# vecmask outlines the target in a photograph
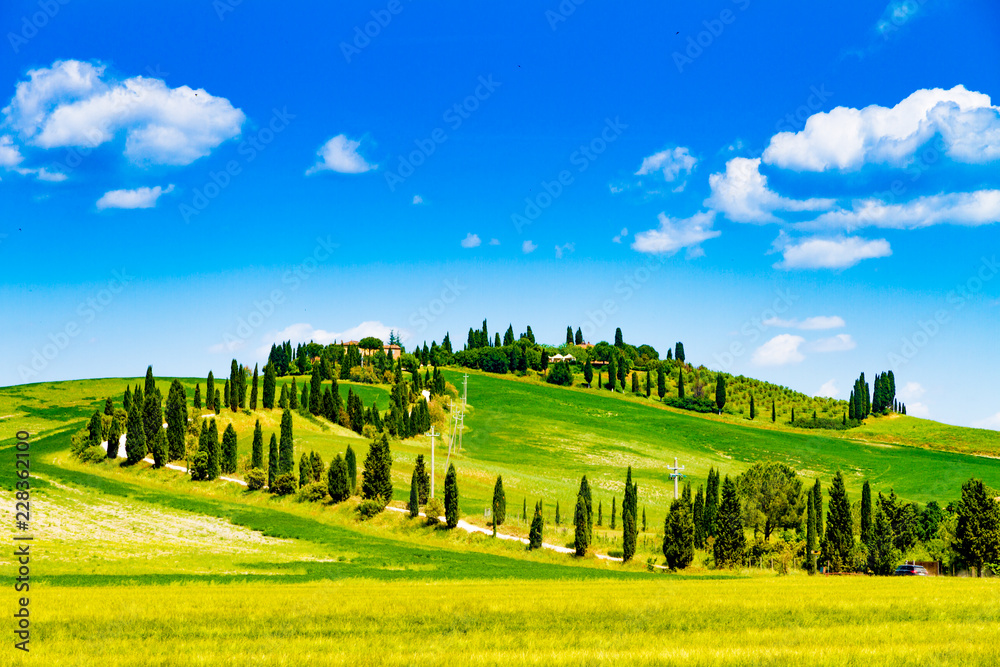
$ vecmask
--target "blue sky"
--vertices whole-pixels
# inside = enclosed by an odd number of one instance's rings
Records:
[[[128,9],[114,3],[53,2],[4,2],[0,22],[0,257],[3,261],[0,383],[141,373],[149,362],[159,374],[199,374],[228,368],[229,358],[259,362],[274,339],[338,338],[400,329],[411,343],[451,336],[458,341],[486,316],[493,330],[531,325],[538,338],[559,343],[567,325],[582,326],[591,340],[609,339],[620,325],[628,341],[665,348],[683,340],[690,361],[845,399],[857,374],[893,370],[911,413],[959,424],[1000,428],[997,349],[1000,120],[1000,7],[984,2],[848,2],[822,7],[745,0],[622,9],[593,3],[486,4],[390,2],[305,3],[292,10],[221,0]]]

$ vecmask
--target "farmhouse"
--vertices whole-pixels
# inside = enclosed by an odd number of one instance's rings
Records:
[[[396,360],[402,355],[401,347],[395,344],[382,344],[383,353],[387,354],[391,353],[391,359]],[[369,356],[373,350],[358,347],[360,353],[362,357]],[[354,340],[343,343],[342,344],[345,348],[351,346],[359,346],[359,341]]]

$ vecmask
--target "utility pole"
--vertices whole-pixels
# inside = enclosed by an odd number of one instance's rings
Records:
[[[435,437],[440,435],[435,433],[433,425],[432,426],[430,434],[431,442],[431,464],[430,497],[434,499],[434,482],[435,474],[434,459],[435,441]]]
[[[674,498],[675,500],[679,498],[678,489],[678,485],[679,479],[684,476],[679,472],[684,470],[686,467],[678,467],[678,461],[676,456],[675,458],[673,467],[668,465],[666,469],[671,470],[670,476],[674,481]]]
[[[457,450],[459,453],[462,449],[462,445],[464,426],[464,416],[467,405],[467,392],[468,374],[466,373],[463,377],[463,398],[459,428],[458,437],[458,446]]]

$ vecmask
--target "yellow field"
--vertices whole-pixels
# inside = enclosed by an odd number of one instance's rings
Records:
[[[325,665],[578,664],[789,665],[996,665],[1000,660],[1000,583],[994,580],[789,577],[715,581],[652,574],[648,582],[497,581],[493,580],[423,583],[358,580],[291,585],[198,585],[40,589],[34,596],[36,638],[33,649],[46,665]]]

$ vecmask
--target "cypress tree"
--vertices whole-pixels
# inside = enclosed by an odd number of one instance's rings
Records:
[[[716,519],[716,532],[713,553],[717,567],[730,567],[742,562],[746,546],[741,515],[741,508],[735,484],[728,475],[723,479],[721,501]]]
[[[581,479],[580,488],[577,494],[583,497],[586,509],[586,540],[588,546],[592,543],[593,510],[592,505],[592,496],[590,486],[585,474]]]
[[[678,360],[683,367],[685,360],[685,353],[683,343],[677,341],[675,348],[674,358]]]
[[[118,453],[121,436],[124,430],[125,426],[118,415],[114,415],[112,419],[109,431],[107,453],[107,458],[114,459],[118,458]]]
[[[222,455],[221,460],[221,472],[231,474],[236,472],[237,462],[237,436],[232,424],[230,423],[226,428],[223,434],[221,451]]]
[[[584,378],[589,388],[590,387],[593,379],[593,368],[589,356],[584,365]]]
[[[694,560],[694,540],[695,526],[690,505],[683,497],[672,501],[669,512],[664,522],[664,535],[662,549],[668,567],[675,570],[684,569]]]
[[[661,400],[665,397],[666,393],[666,375],[664,367],[661,365],[657,371],[657,390],[658,396]]]
[[[226,380],[224,387],[223,398],[225,408],[233,406],[231,385],[229,380]]]
[[[278,476],[294,472],[294,453],[293,430],[292,413],[286,409],[282,415],[280,430],[278,470]]]
[[[639,385],[638,374],[634,371],[631,375],[631,390],[633,394],[639,394]]]
[[[349,444],[346,450],[344,459],[348,475],[349,489],[351,494],[355,493],[357,486],[357,465],[355,452]]]
[[[279,406],[282,410],[286,410],[289,408],[288,385],[283,383],[281,386],[279,401]]]
[[[300,412],[303,414],[309,413],[309,408],[311,400],[310,397],[310,384],[304,382],[299,403]]]
[[[617,497],[613,496],[612,508],[611,512],[610,527],[611,530],[615,530],[616,526],[616,517],[617,513],[616,502],[616,498]]]
[[[683,374],[682,372],[683,368],[682,364],[678,369],[678,381],[677,385],[678,399],[684,399],[684,389]]]
[[[804,567],[810,574],[815,571],[813,553],[816,549],[816,528],[815,511],[813,499],[813,495],[811,492],[807,494],[807,521],[806,550]]]
[[[571,326],[568,326],[566,333],[566,346],[573,345],[573,336],[573,332]]]
[[[774,399],[772,399],[772,423],[776,423],[776,403]]]
[[[615,354],[611,354],[608,365],[609,372],[608,389],[613,392],[615,391],[617,383],[617,369],[615,359]]]
[[[250,410],[256,411],[258,407],[258,385],[259,381],[258,368],[258,364],[255,364],[252,378],[252,382],[250,400]]]
[[[216,415],[219,415],[223,406],[222,399],[220,395],[220,390],[216,389],[215,392],[213,402],[213,409]]]
[[[168,449],[169,447],[166,433],[163,429],[159,429],[155,435],[150,448],[150,452],[154,461],[153,468],[160,468],[167,463]]]
[[[873,524],[870,529],[867,564],[868,569],[875,575],[883,576],[892,574],[901,555],[894,545],[894,534],[888,518],[879,506],[875,511]]]
[[[574,539],[575,555],[579,557],[584,556],[589,545],[589,536],[588,513],[586,502],[581,491],[578,495],[574,515]]]
[[[369,500],[380,499],[386,506],[392,499],[392,488],[391,471],[392,459],[387,437],[383,434],[380,438],[376,438],[370,446],[365,461],[362,476],[362,497]]]
[[[794,425],[795,419],[795,408],[793,407],[792,406],[791,411],[790,424]]]
[[[123,408],[127,414],[130,412],[133,399],[130,386],[126,386],[123,398]]]
[[[327,473],[328,491],[331,497],[335,503],[343,502],[349,498],[351,494],[346,462],[338,453],[333,460]]]
[[[167,425],[168,452],[169,460],[179,460],[185,457],[185,434],[188,416],[185,390],[179,381],[175,379],[171,384],[168,394],[165,418]]]
[[[422,455],[417,455],[415,463],[415,469],[417,473],[418,491],[418,504],[424,506],[428,502],[430,478],[425,468],[425,461]]]
[[[145,395],[148,396],[155,393],[156,387],[151,365],[147,369],[145,377],[144,392]]]
[[[597,520],[597,525],[602,527],[603,523],[603,519],[602,502],[600,501],[599,500]]]
[[[958,504],[955,548],[963,562],[976,569],[978,577],[982,577],[984,565],[1000,561],[1000,507],[982,481],[972,478],[963,484],[961,499]]]
[[[142,417],[138,401],[133,400],[132,407],[128,417],[126,444],[126,463],[130,465],[137,463],[145,457],[146,453],[146,443],[145,432]]]
[[[699,549],[703,548],[705,536],[704,525],[704,489],[700,484],[694,500],[692,521],[694,522],[694,546]]]
[[[310,457],[307,454],[303,453],[300,458],[299,467],[299,484],[300,488],[310,484],[313,478],[313,471]]]
[[[95,411],[89,420],[87,429],[88,433],[88,446],[91,447],[99,446],[103,440],[102,433],[103,429],[102,422],[102,418],[100,412]]]
[[[853,529],[850,505],[841,472],[838,470],[833,479],[829,492],[830,497],[828,517],[826,523],[825,539],[823,543],[823,555],[825,560],[835,572],[844,571],[850,564],[851,553],[854,546]]]
[[[646,398],[650,398],[652,390],[652,372],[650,368],[647,368],[646,375],[645,386],[645,390]]]
[[[555,509],[555,522],[556,526],[561,524],[560,509],[559,502],[557,499]]]
[[[106,399],[104,409],[104,415],[113,416],[114,412],[114,407],[113,400],[109,395]]]
[[[321,414],[321,401],[323,397],[322,388],[322,381],[319,366],[314,366],[310,381],[310,397],[309,410],[311,414],[316,415]]]
[[[647,520],[645,506],[643,507],[642,520],[642,532],[646,533],[647,525]]]
[[[263,470],[264,466],[263,455],[263,440],[262,431],[259,420],[256,420],[252,444],[251,468],[259,469]]]
[[[523,498],[522,515],[522,520],[526,521],[527,523],[526,503],[526,498],[527,497]]]
[[[144,405],[144,397],[143,392],[141,387],[137,384],[133,392],[132,397],[132,403],[138,407],[140,413],[140,417],[142,416]]]
[[[814,506],[816,519],[816,529],[817,539],[821,540],[824,534],[823,505],[823,500],[821,487],[819,479],[817,478],[812,489]]]
[[[267,466],[268,478],[268,483],[269,489],[273,484],[275,479],[279,476],[278,467],[279,449],[276,435],[272,432],[269,444],[268,467]]]
[[[445,495],[444,499],[446,522],[447,528],[453,528],[457,527],[459,520],[459,494],[454,464],[450,464],[445,478],[444,489]]]
[[[417,518],[419,515],[419,490],[418,471],[416,467],[415,467],[411,476],[411,482],[408,509],[410,518]]]
[[[634,491],[631,481],[631,467],[629,469],[622,506],[622,519],[623,539],[622,543],[623,557],[623,562],[629,562],[634,555],[636,547],[636,538],[637,532],[636,517],[634,509],[635,499],[633,495]]]
[[[703,515],[703,535],[705,539],[716,534],[715,525],[719,504],[719,472],[712,468],[710,468],[707,481],[704,510]]]
[[[749,416],[750,420],[755,420],[755,404],[753,395],[751,394],[750,398],[749,411]]]
[[[198,410],[202,409],[202,400],[200,387],[200,383],[196,384],[195,393],[194,391],[193,407]]]
[[[581,345],[584,341],[581,328],[578,327],[575,334],[574,339],[574,343],[577,345]]]
[[[273,409],[275,402],[276,378],[276,373],[273,365],[269,363],[264,366],[264,376],[262,390],[262,407],[265,409]]]
[[[292,379],[292,383],[289,392],[289,408],[296,411],[299,407],[299,396],[297,387],[296,383],[296,379],[293,375]]]
[[[540,504],[536,504],[535,509],[534,516],[532,520],[529,535],[529,542],[528,549],[532,550],[541,548],[543,543],[543,520],[541,514]]]
[[[221,451],[217,424],[215,419],[211,419],[208,426],[206,443],[208,447],[208,479],[212,480],[217,478],[220,474],[221,460]]]
[[[310,459],[313,475],[313,481],[318,482],[322,481],[322,478],[325,471],[325,466],[320,455],[313,450],[310,454]]]
[[[866,479],[862,489],[860,526],[861,540],[867,546],[871,546],[872,530],[872,521],[873,517],[872,510],[872,504],[870,484]]]
[[[240,369],[237,361],[234,358],[231,362],[231,367],[230,378],[227,384],[229,391],[227,397],[227,404],[234,413],[239,409],[239,385]]]
[[[494,489],[492,507],[492,515],[494,516],[496,525],[502,525],[506,517],[506,503],[505,494],[502,481],[502,476],[498,475]]]
[[[718,373],[717,377],[715,399],[719,414],[721,414],[726,402],[726,382],[723,373]]]
[[[146,395],[143,407],[143,419],[146,441],[148,443],[152,443],[156,433],[162,430],[163,418],[158,395],[155,391]]]

